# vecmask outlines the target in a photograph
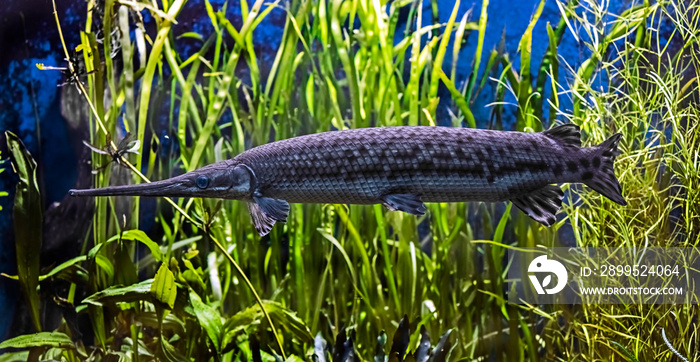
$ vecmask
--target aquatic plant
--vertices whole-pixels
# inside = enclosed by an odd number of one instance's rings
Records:
[[[649,306],[636,305],[534,306],[509,304],[504,298],[505,252],[510,246],[561,245],[560,229],[570,231],[579,246],[697,246],[700,241],[698,90],[698,3],[646,1],[614,16],[598,2],[586,0],[560,1],[561,22],[546,28],[550,43],[545,54],[531,54],[532,32],[545,3],[541,1],[520,41],[519,66],[502,50],[482,54],[489,8],[483,0],[478,21],[470,21],[456,1],[447,24],[427,20],[420,1],[309,0],[240,2],[241,25],[237,28],[225,9],[203,2],[210,22],[209,33],[174,33],[186,0],[154,4],[108,0],[103,5],[90,0],[80,48],[81,73],[70,86],[79,87],[90,110],[91,144],[101,149],[121,129],[134,133],[143,157],[122,158],[136,182],[168,177],[177,169],[188,171],[266,142],[305,133],[380,125],[433,125],[476,126],[471,106],[479,92],[493,91],[493,128],[501,128],[512,96],[516,105],[516,130],[542,130],[558,120],[581,125],[586,145],[598,143],[614,132],[623,133],[617,171],[629,206],[618,206],[584,189],[570,188],[564,216],[552,229],[543,227],[504,205],[431,204],[424,218],[384,211],[381,206],[293,205],[289,222],[260,240],[242,203],[195,199],[157,200],[155,220],[159,232],[150,236],[139,230],[141,202],[135,198],[125,213],[114,198],[96,198],[93,220],[79,256],[32,276],[41,287],[66,280],[69,292],[53,297],[64,313],[60,326],[48,332],[36,317],[36,333],[3,342],[0,347],[21,349],[10,357],[76,360],[118,358],[137,360],[249,360],[259,358],[310,359],[321,340],[345,352],[352,334],[352,352],[364,359],[391,354],[385,336],[398,334],[402,351],[421,351],[423,331],[451,342],[449,359],[556,360],[672,360],[660,328],[680,354],[698,359],[697,309],[689,305]],[[285,28],[270,68],[262,70],[253,31],[281,10]],[[558,55],[557,47],[563,36],[574,36],[590,48],[591,56],[577,67]],[[472,73],[463,80],[455,70],[464,40],[475,34],[477,44]],[[164,123],[180,147],[176,154],[148,131]],[[112,171],[109,167],[94,175],[94,187],[108,186]],[[178,50],[183,38],[199,46],[191,55]],[[149,33],[139,13],[151,14],[156,30]],[[93,152],[92,165],[102,165],[111,160]],[[438,122],[441,106],[453,115],[448,122]],[[673,29],[666,40],[659,33],[660,22]],[[537,73],[530,72],[533,56],[543,59]],[[401,328],[404,314],[416,329]],[[38,298],[36,288],[29,288],[25,299]],[[572,110],[563,108],[563,97],[571,98]],[[350,354],[333,354],[333,360],[348,360]],[[78,327],[82,318],[89,318],[91,328]],[[20,266],[20,281],[29,276]]]
[[[0,197],[6,197],[9,195],[7,191],[0,191]],[[5,168],[4,167],[0,167],[0,174],[4,172],[5,170]],[[0,165],[6,161],[0,159]],[[0,211],[2,211],[2,207],[0,204]],[[2,153],[0,151],[0,157]]]

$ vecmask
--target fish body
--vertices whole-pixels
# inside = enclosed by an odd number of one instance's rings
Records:
[[[620,135],[615,135],[598,146],[581,148],[579,126],[568,124],[541,133],[533,133],[442,127],[380,127],[327,132],[296,137],[255,147],[232,158],[171,179],[143,185],[121,186],[90,190],[71,190],[71,194],[93,196],[118,195],[219,197],[246,200],[256,229],[262,234],[268,233],[275,221],[285,221],[290,203],[313,203],[384,204],[387,208],[417,214],[425,213],[425,202],[512,201],[532,218],[546,225],[553,224],[564,194],[556,183],[584,183],[617,203],[626,204],[612,168]],[[139,194],[150,186],[153,191]]]

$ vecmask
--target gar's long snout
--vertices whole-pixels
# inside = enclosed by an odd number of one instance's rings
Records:
[[[175,177],[159,181],[135,185],[114,186],[94,189],[71,189],[68,193],[72,196],[126,196],[165,197],[190,197],[236,199],[244,199],[249,197],[254,180],[250,170],[247,166],[234,164],[230,166],[225,160]]]
[[[184,180],[178,180],[178,176],[170,179],[135,185],[114,186],[95,189],[71,189],[68,193],[72,196],[153,196],[182,197],[191,196],[192,192],[191,187],[184,185]]]

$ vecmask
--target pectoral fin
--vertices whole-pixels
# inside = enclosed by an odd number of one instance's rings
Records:
[[[401,211],[416,215],[422,215],[426,212],[426,207],[419,195],[412,194],[390,194],[382,197],[382,204],[391,211]]]
[[[250,200],[247,204],[250,216],[255,228],[261,237],[262,236],[267,235],[275,224],[275,220],[271,218],[263,212],[258,204]]]
[[[549,185],[528,194],[511,200],[515,205],[533,219],[549,227],[556,222],[556,214],[561,207],[561,203],[564,195],[560,187],[553,185]]]
[[[288,202],[284,200],[265,197],[259,192],[255,192],[252,200],[248,202],[248,209],[253,223],[260,236],[268,234],[276,222],[286,222],[289,211],[289,206]]]

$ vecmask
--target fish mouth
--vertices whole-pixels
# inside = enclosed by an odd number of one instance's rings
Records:
[[[194,190],[191,186],[187,186],[182,180],[163,180],[153,182],[135,185],[113,186],[103,188],[91,189],[72,189],[68,191],[70,195],[76,197],[105,196],[122,196],[171,197],[197,197],[198,190]]]

